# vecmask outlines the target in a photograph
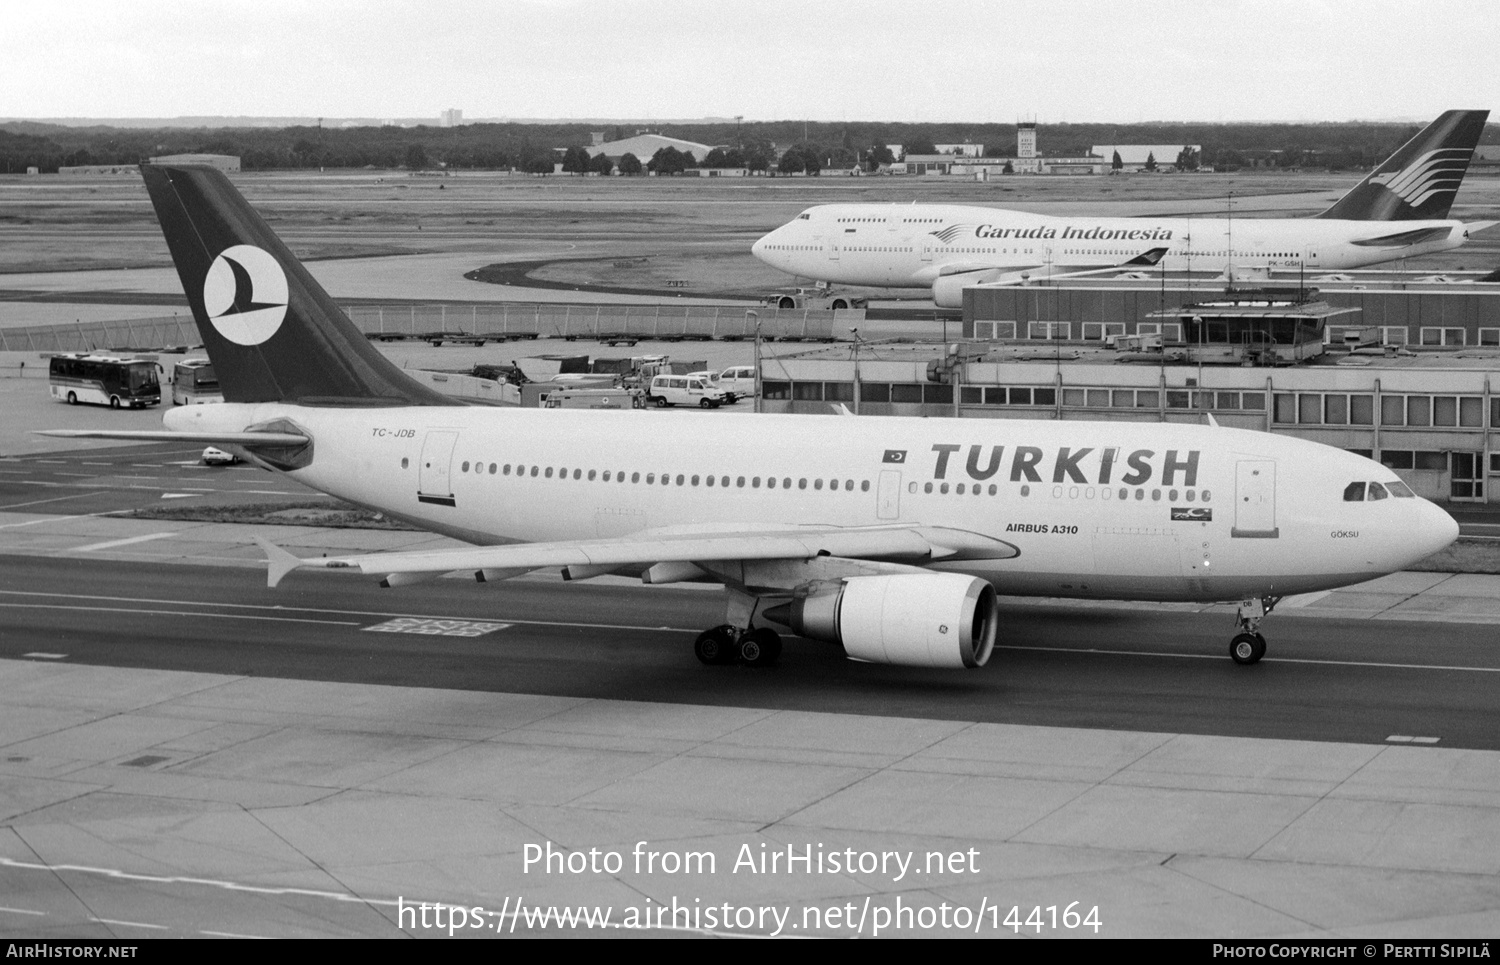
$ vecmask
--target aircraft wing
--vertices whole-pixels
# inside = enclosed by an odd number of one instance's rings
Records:
[[[213,445],[280,446],[298,446],[308,442],[309,438],[302,434],[279,432],[184,432],[164,430],[32,430],[34,434],[64,438],[94,438],[127,441],[180,442]]]
[[[367,575],[384,575],[386,585],[397,585],[457,571],[472,571],[480,580],[503,579],[537,569],[560,566],[581,568],[598,576],[609,567],[648,566],[660,563],[705,561],[802,560],[828,556],[872,561],[918,563],[947,559],[1009,559],[1020,552],[1007,542],[967,531],[943,527],[905,526],[847,528],[819,526],[764,527],[698,532],[659,530],[618,538],[515,544],[430,551],[369,554],[301,559],[266,541],[258,540],[269,558],[268,585],[274,588],[290,571],[300,568],[356,569]]]
[[[1169,251],[1165,246],[1148,250],[1125,261],[1098,267],[1070,267],[1067,271],[1047,272],[1048,265],[1014,268],[1007,268],[1005,278],[981,283],[978,287],[1010,287],[1036,279],[1054,280],[1085,277],[1156,266]],[[1039,272],[1044,274],[1021,277],[1022,272]]]

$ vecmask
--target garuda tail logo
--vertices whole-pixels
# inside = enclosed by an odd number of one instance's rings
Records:
[[[969,224],[956,224],[930,233],[931,236],[935,237],[945,245],[951,244],[959,235],[975,227]]]
[[[282,269],[272,256],[260,248],[249,245],[235,245],[220,253],[211,266],[204,281],[203,296],[205,310],[216,330],[229,341],[246,346],[258,345],[268,340],[279,328],[287,312],[288,284]]]
[[[1422,155],[1398,171],[1378,174],[1371,178],[1371,183],[1379,184],[1396,195],[1413,208],[1419,208],[1434,196],[1443,193],[1456,194],[1474,151],[1468,148],[1446,148],[1432,151]]]

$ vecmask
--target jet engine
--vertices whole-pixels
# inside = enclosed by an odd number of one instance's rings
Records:
[[[933,573],[854,577],[839,581],[820,581],[799,587],[792,602],[766,611],[767,618],[785,623],[801,636],[841,643],[850,659],[887,664],[941,668],[972,668],[984,665],[994,646],[998,621],[996,596],[992,586],[978,578],[957,574]]]
[[[1006,273],[998,268],[990,270],[962,272],[939,277],[932,283],[932,295],[935,306],[939,308],[963,308],[963,289],[977,284],[993,282],[1001,279]]]

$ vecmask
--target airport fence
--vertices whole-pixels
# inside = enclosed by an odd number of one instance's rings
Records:
[[[865,318],[863,310],[848,311],[756,309],[752,318],[742,306],[654,305],[577,305],[534,303],[487,303],[470,305],[348,306],[345,313],[371,338],[418,338],[446,335],[496,339],[525,338],[594,339],[604,337],[624,337],[645,340],[706,339],[753,339],[758,322],[764,339],[832,340],[845,323],[857,324]]]
[[[345,312],[362,332],[373,339],[462,339],[471,341],[531,338],[670,340],[693,339],[753,339],[758,325],[763,339],[830,341],[864,320],[864,310],[846,311],[757,309],[753,318],[740,306],[628,305],[578,305],[514,303],[379,306],[361,305],[345,306]],[[0,351],[63,352],[114,350],[145,351],[203,344],[190,315],[0,328]]]
[[[202,344],[191,316],[167,317],[12,327],[0,327],[0,351],[51,352],[81,352],[105,350],[156,350]]]

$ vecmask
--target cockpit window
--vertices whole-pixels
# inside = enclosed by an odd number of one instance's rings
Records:
[[[810,220],[810,212],[805,212],[800,214],[799,214],[796,220]]]
[[[1385,485],[1392,495],[1401,498],[1415,498],[1415,494],[1405,483],[1398,481],[1393,481],[1385,483]]]
[[[1378,500],[1382,500],[1388,498],[1388,494],[1384,486],[1376,481],[1369,484],[1369,499],[1373,501]]]
[[[1351,483],[1345,488],[1343,498],[1345,502],[1360,501],[1364,501],[1366,486],[1363,481]]]

